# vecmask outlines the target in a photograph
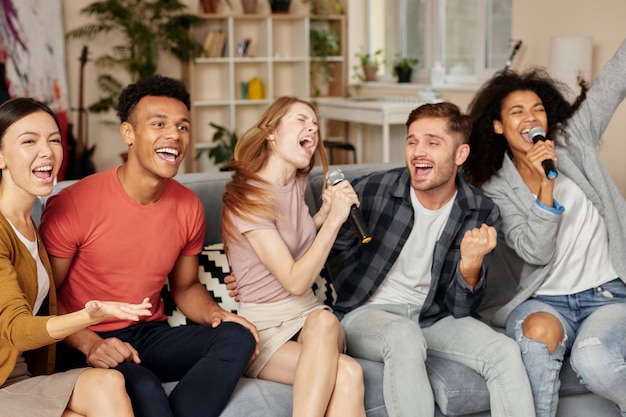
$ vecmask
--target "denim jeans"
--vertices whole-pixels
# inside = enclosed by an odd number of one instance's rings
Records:
[[[626,287],[621,280],[617,279],[599,287],[571,295],[557,296],[540,296],[528,300],[516,308],[507,319],[507,334],[518,340],[533,392],[537,417],[554,417],[557,411],[560,383],[559,374],[566,352],[571,350],[570,361],[581,382],[591,391],[616,403],[622,414],[626,417]],[[548,349],[543,343],[526,338],[522,331],[522,325],[525,318],[533,312],[549,312],[557,317],[563,326],[565,337],[555,352],[549,353]]]
[[[131,344],[139,353],[141,363],[127,362],[120,364],[116,369],[124,374],[127,388],[136,417],[200,417],[219,416],[230,397],[255,348],[255,340],[249,331],[238,324],[225,322],[214,328],[209,325],[194,325],[171,327],[165,322],[149,322],[135,324],[120,330],[101,333],[102,338],[116,337]],[[85,366],[85,357],[74,349],[72,358],[67,356],[69,352],[65,349],[59,358],[62,368]],[[174,390],[167,397],[162,387],[161,382],[179,381]]]
[[[531,390],[518,347],[510,338],[498,333],[487,325],[471,317],[456,319],[450,316],[442,319],[430,326],[422,328],[419,324],[419,311],[411,305],[366,305],[347,314],[342,320],[349,355],[384,363],[383,395],[388,415],[392,417],[435,416],[435,407],[433,394],[426,371],[425,362],[427,355],[437,356],[459,362],[475,370],[485,377],[490,392],[491,404],[491,415],[495,417],[509,416],[530,417],[534,416]]]

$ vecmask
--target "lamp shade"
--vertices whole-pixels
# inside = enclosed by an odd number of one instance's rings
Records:
[[[592,65],[592,38],[588,36],[556,36],[551,38],[550,48],[549,71],[552,77],[568,85],[568,86],[576,96],[580,90],[577,83],[577,78],[580,74],[585,80],[590,81]]]

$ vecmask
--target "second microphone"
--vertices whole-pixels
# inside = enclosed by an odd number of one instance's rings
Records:
[[[553,160],[547,159],[541,162],[544,169],[547,178],[551,180],[555,179],[559,175]],[[541,126],[533,126],[529,131],[529,138],[535,143],[538,141],[546,141],[545,135],[546,136],[545,132]]]
[[[370,242],[372,238],[365,221],[358,207],[353,204],[350,210],[349,219],[361,243],[365,244]],[[335,185],[344,180],[345,177],[341,169],[335,168],[328,171],[326,177],[327,182],[331,185]]]

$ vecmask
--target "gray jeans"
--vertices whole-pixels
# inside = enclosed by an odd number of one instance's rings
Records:
[[[456,319],[449,316],[428,327],[419,327],[419,312],[413,305],[399,305],[366,305],[347,314],[341,322],[345,330],[348,353],[352,356],[377,361],[384,363],[383,395],[389,417],[434,416],[435,406],[433,394],[426,371],[425,362],[427,354],[459,362],[475,370],[485,378],[490,392],[491,416],[496,417],[535,417],[531,390],[518,346],[511,338],[499,333],[480,321],[470,317]]]

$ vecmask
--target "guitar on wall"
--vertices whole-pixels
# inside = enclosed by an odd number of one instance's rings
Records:
[[[515,42],[512,48],[511,53],[506,63],[504,68],[505,70],[509,70],[516,55],[520,49],[522,45],[522,40],[515,40]]]
[[[77,125],[77,134],[75,137],[73,133],[72,124],[68,132],[68,146],[69,160],[67,165],[65,179],[81,179],[96,172],[95,166],[92,159],[95,149],[95,145],[88,147],[85,134],[85,120],[87,116],[86,110],[84,107],[84,69],[87,61],[88,47],[84,45],[80,56],[79,99]]]

